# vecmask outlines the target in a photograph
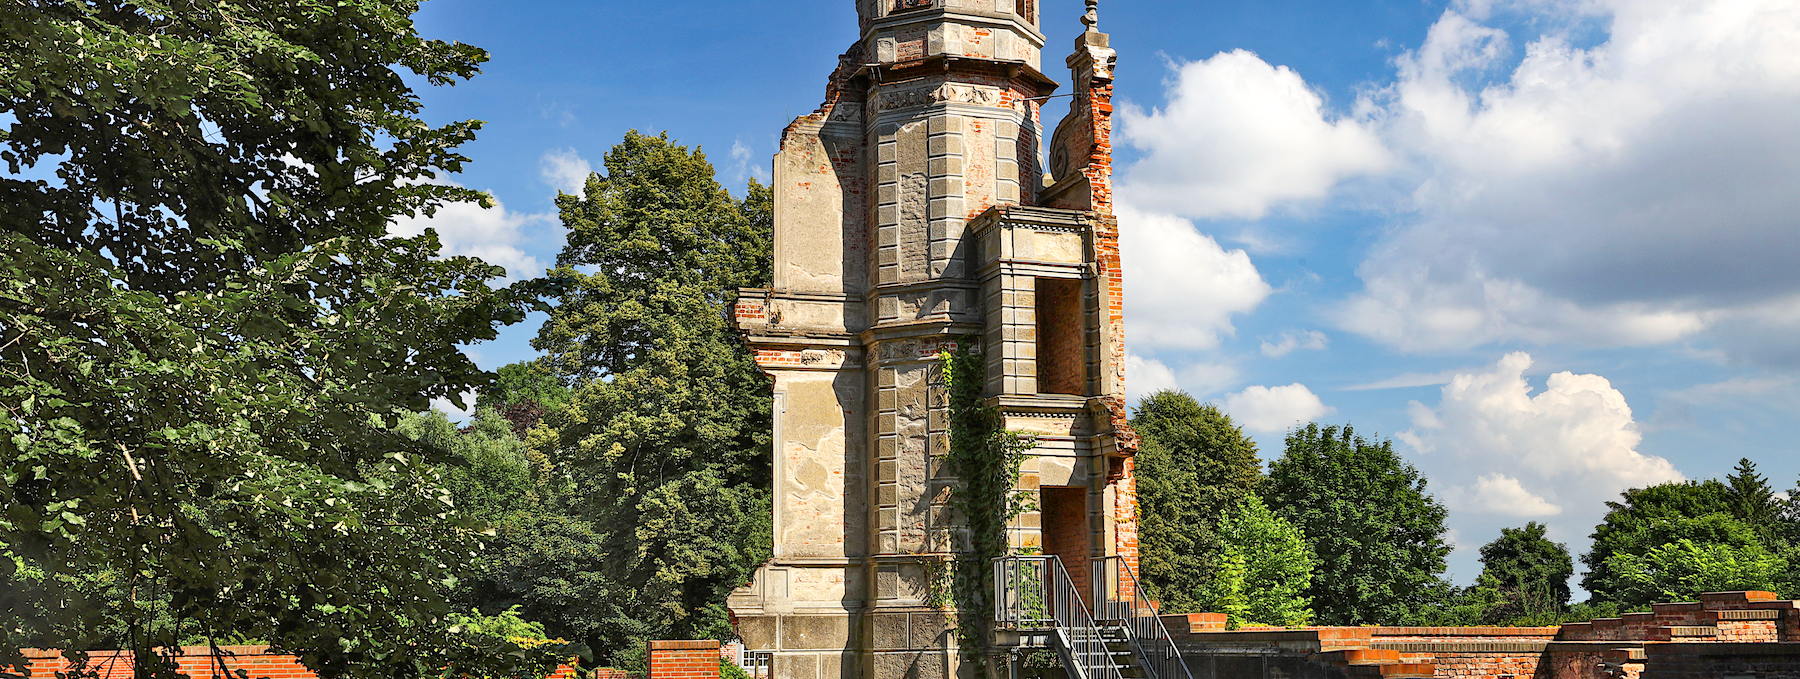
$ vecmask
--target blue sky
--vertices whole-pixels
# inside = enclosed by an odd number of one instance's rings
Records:
[[[1800,135],[1792,134],[1800,77],[1800,0],[1275,0],[1247,3],[1102,0],[1102,25],[1119,51],[1120,175],[1133,392],[1177,387],[1225,407],[1254,433],[1266,459],[1279,455],[1284,430],[1301,419],[1344,424],[1391,439],[1452,510],[1454,578],[1467,583],[1478,571],[1473,550],[1506,527],[1541,520],[1579,555],[1605,501],[1624,488],[1668,479],[1722,477],[1740,457],[1752,457],[1781,489],[1800,478],[1800,452],[1788,433],[1800,419],[1800,267]],[[429,120],[487,120],[460,184],[492,192],[504,205],[497,210],[448,209],[431,222],[454,252],[479,254],[522,275],[549,264],[562,244],[552,203],[630,129],[661,132],[705,149],[728,187],[766,176],[782,126],[819,104],[828,72],[856,36],[853,3],[430,1],[418,19],[425,35],[482,45],[494,56],[480,77],[456,87],[422,91]],[[1052,74],[1078,29],[1079,1],[1046,0],[1046,70]],[[530,358],[536,318],[473,350],[486,368]]]

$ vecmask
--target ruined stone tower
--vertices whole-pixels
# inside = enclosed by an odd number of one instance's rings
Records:
[[[1135,439],[1126,425],[1118,225],[1112,214],[1110,136],[1113,54],[1091,13],[1070,57],[1074,103],[1045,150],[1040,109],[1057,85],[1041,71],[1045,41],[1034,0],[857,0],[862,34],[830,78],[824,105],[787,127],[775,163],[774,286],[743,292],[735,318],[774,384],[774,558],[728,603],[747,647],[770,655],[777,679],[931,679],[966,674],[947,612],[929,604],[927,577],[952,558],[959,540],[942,456],[948,451],[944,394],[937,366],[939,352],[966,336],[980,336],[987,367],[986,393],[1012,428],[1039,436],[1019,487],[1037,492],[1040,510],[1021,516],[1011,528],[1013,546],[1058,555],[1084,589],[1092,586],[1090,564],[1102,559],[1136,560]]]

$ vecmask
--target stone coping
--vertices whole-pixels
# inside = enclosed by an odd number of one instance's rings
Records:
[[[1376,649],[1397,651],[1403,653],[1429,653],[1433,654],[1454,653],[1501,653],[1508,654],[1531,653],[1536,654],[1545,652],[1552,642],[1547,641],[1460,641],[1432,642],[1374,642],[1371,646]]]

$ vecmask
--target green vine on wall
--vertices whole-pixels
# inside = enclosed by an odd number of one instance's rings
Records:
[[[1035,493],[1017,490],[1026,453],[1037,445],[1033,436],[1005,430],[1003,416],[983,398],[986,370],[984,357],[974,349],[980,345],[980,338],[972,335],[960,339],[955,350],[940,354],[950,413],[950,452],[946,459],[950,471],[960,480],[951,493],[951,504],[966,521],[968,548],[959,552],[949,586],[957,608],[958,639],[965,660],[978,660],[986,649],[986,628],[994,613],[992,560],[1010,553],[1007,526],[1017,517],[1036,508]]]

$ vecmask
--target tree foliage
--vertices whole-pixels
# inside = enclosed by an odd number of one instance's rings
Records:
[[[1730,540],[1739,533],[1732,517],[1732,504],[1730,488],[1715,480],[1663,484],[1624,491],[1619,501],[1608,501],[1609,511],[1592,535],[1592,548],[1581,558],[1588,569],[1581,584],[1599,600],[1616,600],[1626,585],[1608,561],[1616,555],[1644,556],[1651,550],[1684,538],[1700,543],[1716,543]]]
[[[1530,600],[1535,607],[1559,610],[1569,605],[1572,595],[1569,580],[1574,574],[1573,560],[1566,546],[1551,541],[1546,537],[1547,527],[1536,522],[1529,522],[1524,528],[1503,528],[1500,537],[1482,547],[1480,551],[1484,580],[1522,600]]]
[[[1449,587],[1441,578],[1450,548],[1444,540],[1446,509],[1426,491],[1426,480],[1393,452],[1391,441],[1370,442],[1350,429],[1310,424],[1287,435],[1285,454],[1272,465],[1263,497],[1278,515],[1302,529],[1320,563],[1309,593],[1320,623],[1332,625],[1390,624],[1405,620],[1446,595]]]
[[[1146,588],[1166,612],[1195,612],[1208,609],[1213,577],[1222,572],[1218,561],[1222,542],[1216,528],[1223,508],[1236,508],[1254,493],[1262,474],[1256,446],[1228,416],[1212,404],[1202,405],[1183,392],[1161,391],[1141,399],[1131,421],[1142,441],[1137,459],[1140,561]]]
[[[544,415],[545,438],[532,441],[571,484],[563,516],[529,518],[502,530],[503,554],[481,585],[499,601],[519,601],[530,616],[554,616],[554,602],[580,602],[576,613],[545,620],[552,632],[579,636],[624,663],[647,638],[704,638],[730,635],[722,600],[768,557],[770,546],[770,396],[767,382],[726,319],[739,287],[768,282],[771,193],[753,182],[744,200],[734,200],[717,182],[706,158],[663,137],[632,133],[606,155],[604,175],[591,175],[583,195],[557,198],[569,239],[551,276],[567,286],[534,343],[559,384],[573,385],[564,402]]]
[[[1728,492],[1729,506],[1734,517],[1743,522],[1759,534],[1766,544],[1781,537],[1780,522],[1782,506],[1768,480],[1757,471],[1756,464],[1747,458],[1742,458],[1734,469],[1734,473],[1727,476],[1725,482]]]
[[[959,482],[952,492],[952,505],[962,516],[968,528],[969,551],[957,555],[952,584],[961,647],[970,659],[983,648],[982,638],[995,609],[993,560],[1010,553],[1009,527],[1019,515],[1038,507],[1032,495],[1017,490],[1027,452],[1035,446],[1035,437],[1004,429],[1004,416],[983,398],[986,381],[986,360],[974,350],[981,342],[980,335],[963,336],[955,350],[942,352],[939,364],[949,407],[950,450],[946,463]]]
[[[489,288],[502,271],[471,258],[439,258],[436,236],[389,237],[392,219],[483,196],[433,181],[466,161],[456,150],[479,126],[473,121],[430,127],[401,72],[437,86],[474,75],[486,54],[475,47],[419,38],[412,23],[415,0],[362,0],[329,4],[19,0],[0,14],[0,161],[0,365],[0,610],[0,666],[19,661],[19,647],[131,649],[143,676],[172,671],[154,652],[193,634],[264,639],[326,675],[435,675],[447,666],[505,673],[510,657],[472,655],[448,621],[444,593],[476,549],[474,526],[453,511],[435,465],[455,458],[392,429],[402,416],[484,384],[487,378],[458,347],[495,336],[497,325],[522,320],[531,291]],[[108,587],[74,587],[98,579]]]
[[[1786,559],[1771,553],[1758,542],[1752,540],[1738,544],[1697,542],[1681,537],[1673,542],[1657,546],[1641,556],[1628,553],[1613,554],[1606,563],[1621,586],[1612,594],[1623,606],[1640,607],[1660,602],[1695,600],[1700,594],[1708,592],[1779,589],[1781,579],[1788,574],[1789,564]]]
[[[1254,624],[1299,627],[1309,624],[1313,615],[1307,593],[1312,583],[1317,565],[1315,557],[1300,530],[1274,513],[1256,495],[1248,495],[1223,516],[1218,525],[1221,546],[1218,575],[1207,589],[1211,603],[1210,610],[1233,616],[1231,624]]]

